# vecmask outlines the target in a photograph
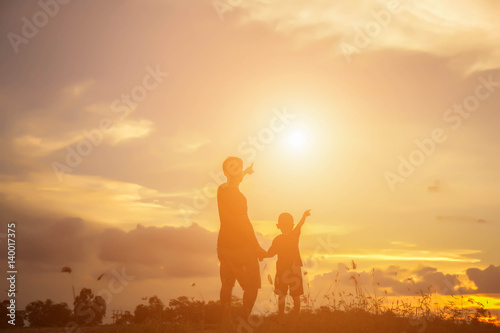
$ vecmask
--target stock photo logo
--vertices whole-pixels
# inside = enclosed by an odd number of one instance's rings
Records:
[[[29,18],[25,16],[21,17],[22,25],[20,29],[20,34],[13,32],[8,32],[7,37],[15,54],[19,54],[21,45],[26,45],[39,34],[40,30],[50,23],[50,20],[60,13],[61,7],[69,3],[71,0],[38,0],[39,9]]]
[[[440,144],[445,143],[448,139],[447,130],[442,127],[436,127],[430,133],[429,137],[422,139],[415,139],[414,143],[417,147],[406,156],[400,155],[398,156],[399,163],[397,168],[397,172],[386,171],[384,176],[391,191],[394,192],[398,183],[403,183],[412,175],[416,172],[417,168],[421,167],[425,162],[429,158],[437,152]],[[461,102],[455,103],[443,113],[442,118],[445,124],[454,131],[460,129],[465,120],[471,117],[474,113],[479,111],[481,104],[490,98],[500,86],[500,81],[496,81],[491,74],[487,77],[480,76],[478,79],[479,83],[471,94],[466,96]]]
[[[114,131],[116,124],[126,120],[139,104],[147,98],[148,94],[158,88],[158,87],[169,74],[160,70],[159,65],[156,65],[155,69],[149,66],[145,67],[147,74],[143,78],[141,85],[137,85],[132,88],[129,93],[125,93],[111,102],[109,109],[112,114],[120,115],[118,119],[114,119],[107,117],[101,119],[97,127],[89,130],[86,129],[82,131],[81,139],[77,142],[75,146],[65,146],[67,152],[65,157],[64,162],[57,161],[53,161],[51,166],[60,183],[64,181],[64,174],[71,173],[83,162],[84,158],[92,154],[94,149],[102,144],[106,135]]]
[[[396,16],[405,11],[409,10],[413,0],[404,0],[402,1],[390,1],[385,4],[385,8],[370,11],[371,20],[366,21],[363,25],[355,27],[355,33],[349,41],[342,41],[339,46],[341,52],[345,58],[347,63],[351,63],[354,55],[359,54],[365,49],[374,43],[386,29],[390,29],[390,25],[394,21]]]

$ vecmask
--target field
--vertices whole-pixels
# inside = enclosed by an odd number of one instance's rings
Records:
[[[406,317],[397,316],[394,312],[389,311],[379,315],[358,309],[343,311],[338,310],[333,311],[325,307],[312,311],[303,311],[299,320],[287,316],[284,322],[280,323],[275,315],[264,316],[255,316],[247,323],[235,321],[236,325],[233,329],[227,331],[248,333],[255,332],[275,333],[288,332],[331,332],[348,333],[352,332],[389,333],[440,333],[451,332],[462,333],[469,332],[500,333],[500,327],[487,323],[483,323],[476,320],[465,321],[450,318],[444,319],[438,316]],[[70,332],[93,333],[149,333],[184,332],[226,332],[214,325],[205,325],[201,323],[178,323],[160,323],[117,325],[103,325],[70,330],[63,328],[27,328],[4,330],[0,332],[36,333],[55,333]]]
[[[337,278],[331,283],[334,291],[323,295],[326,305],[315,305],[317,299],[311,298],[310,291],[301,298],[301,309],[299,318],[292,316],[291,302],[287,303],[287,313],[284,320],[279,320],[272,307],[258,314],[252,315],[246,322],[239,316],[242,306],[242,300],[233,295],[232,309],[233,319],[231,327],[221,328],[221,318],[222,308],[219,301],[206,302],[183,296],[170,300],[167,307],[157,296],[148,298],[148,305],[139,305],[133,314],[129,312],[113,311],[110,318],[114,324],[74,327],[0,329],[1,332],[36,333],[153,333],[176,332],[203,332],[220,333],[224,332],[251,333],[319,332],[338,333],[360,332],[373,333],[434,333],[457,332],[500,333],[500,323],[496,315],[491,314],[484,303],[462,294],[451,295],[448,299],[431,292],[430,286],[427,291],[419,290],[414,292],[415,295],[406,299],[393,299],[385,294],[378,296],[376,292],[370,293],[359,285],[357,274],[352,274],[349,279],[353,284],[354,289],[338,290],[341,281]],[[353,271],[357,267],[353,261]]]

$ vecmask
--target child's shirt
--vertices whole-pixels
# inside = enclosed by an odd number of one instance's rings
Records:
[[[294,228],[290,233],[286,234],[282,234],[275,237],[270,248],[269,247],[268,253],[272,256],[277,254],[278,258],[277,263],[277,271],[282,272],[295,266],[297,267],[303,266],[299,250],[299,244],[300,228]]]

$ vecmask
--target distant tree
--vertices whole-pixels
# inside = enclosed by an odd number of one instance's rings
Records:
[[[149,298],[148,302],[150,317],[153,322],[161,322],[162,320],[163,313],[164,307],[165,307],[163,303],[157,296],[152,296],[154,297]]]
[[[21,328],[26,326],[25,321],[26,315],[24,310],[21,310],[16,312],[16,322],[15,320],[16,327],[17,327]]]
[[[121,312],[122,311],[119,312],[114,314],[113,317],[114,323],[118,325],[133,324],[135,321],[134,315],[129,311]]]
[[[40,300],[34,301],[28,304],[25,308],[26,317],[29,322],[31,327],[42,327],[47,326],[45,316],[46,312],[44,308],[46,307],[44,302]],[[51,300],[47,300],[46,303],[50,304]]]
[[[212,324],[217,324],[221,318],[221,306],[220,301],[209,301],[208,303],[183,296],[170,300],[167,307],[156,295],[148,299],[148,304],[141,304],[137,306],[134,311],[134,323],[168,322],[180,322],[189,323],[197,325]],[[233,305],[236,309],[241,308],[242,300],[233,295]]]
[[[29,322],[31,327],[60,327],[64,326],[71,321],[72,317],[71,311],[69,307],[66,303],[54,303],[52,300],[48,299],[44,302],[40,300],[31,302],[25,307],[24,316]]]
[[[177,321],[193,323],[216,323],[220,320],[221,310],[220,301],[210,301],[207,303],[198,300],[190,299],[184,295],[175,299],[171,299],[168,306],[165,310],[167,318],[171,321]],[[239,301],[236,297],[233,301]]]
[[[137,306],[134,312],[134,318],[136,323],[164,322],[165,318],[164,309],[165,307],[162,301],[156,296],[153,296],[148,299],[148,305],[141,304]]]
[[[140,305],[137,305],[134,311],[134,319],[135,323],[146,323],[149,319],[149,311],[148,306],[143,304],[138,304]]]
[[[216,301],[209,301],[204,307],[205,314],[204,315],[205,320],[207,324],[214,324],[219,323],[222,318],[221,316],[222,314],[222,307],[219,299]]]
[[[202,302],[198,301],[196,302],[193,300],[190,301],[188,297],[184,296],[181,296],[175,299],[171,299],[169,303],[169,307],[172,311],[170,312],[174,314],[174,321],[194,321],[194,318],[197,317],[199,311],[197,311]]]
[[[76,298],[74,302],[74,314],[75,320],[79,325],[84,326],[89,326],[94,325],[101,324],[106,312],[106,303],[104,299],[100,296],[95,296],[92,291],[88,288],[83,288],[80,293]]]

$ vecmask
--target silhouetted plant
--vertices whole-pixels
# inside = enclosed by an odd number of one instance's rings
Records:
[[[88,288],[83,288],[80,293],[76,298],[74,302],[74,316],[75,320],[79,325],[84,326],[89,326],[94,325],[101,324],[106,312],[106,303],[104,299],[100,296],[94,296],[93,292]]]
[[[163,323],[171,322],[188,324],[202,329],[205,325],[210,326],[216,326],[219,322],[221,318],[221,306],[220,301],[209,301],[208,303],[183,296],[170,300],[168,306],[164,306],[161,300],[158,297],[154,296],[148,299],[148,304],[141,304],[137,306],[134,311],[134,322],[138,324]],[[241,300],[233,295],[233,307],[238,311],[241,307]]]
[[[153,297],[148,298],[148,305],[141,304],[137,306],[134,312],[134,321],[137,323],[153,323],[153,322],[157,323],[166,321],[166,318],[164,310],[165,307],[162,301],[156,296],[151,296]]]
[[[25,318],[29,321],[30,327],[62,327],[71,320],[72,314],[70,309],[67,303],[54,303],[52,300],[48,299],[44,302],[40,300],[29,303],[25,308],[24,312]]]
[[[129,311],[118,311],[113,313],[112,318],[114,324],[121,325],[132,324],[135,322],[135,318],[133,314]]]

